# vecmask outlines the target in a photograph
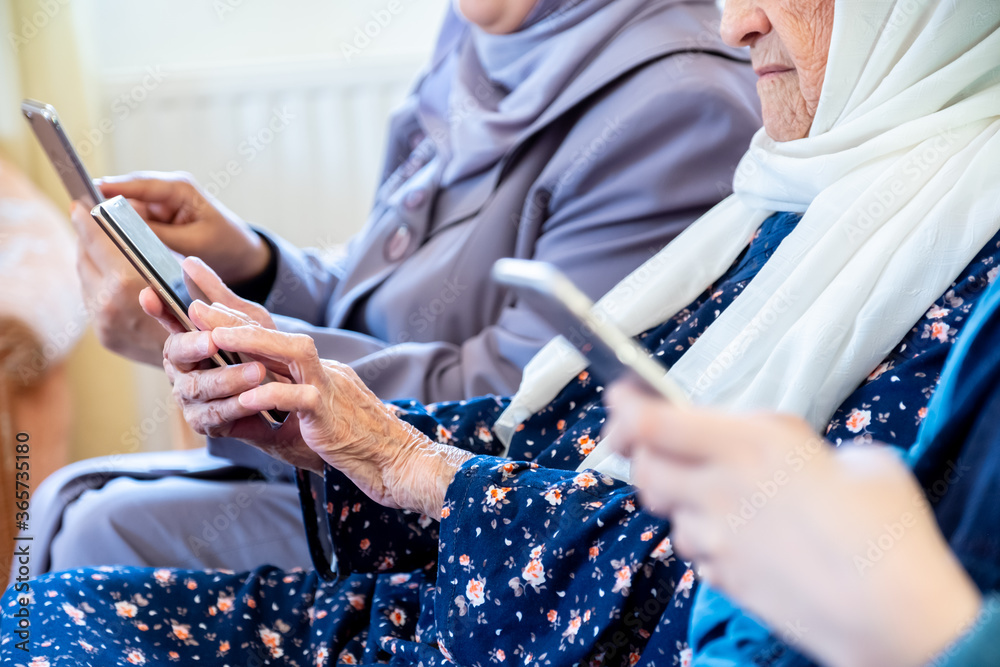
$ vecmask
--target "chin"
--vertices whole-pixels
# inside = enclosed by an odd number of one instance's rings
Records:
[[[503,23],[505,3],[503,0],[457,0],[456,5],[461,14],[469,21],[485,30],[489,30],[492,26]]]
[[[801,93],[796,80],[782,79],[758,82],[758,92],[761,99],[764,128],[769,137],[778,142],[785,142],[805,138],[809,133],[812,123],[813,114],[809,112],[809,108]]]
[[[508,34],[517,30],[530,13],[537,0],[455,0],[457,8],[466,19],[486,32],[496,34]]]
[[[786,142],[801,139],[808,136],[812,121],[805,122],[801,114],[792,109],[784,108],[777,110],[770,110],[764,104],[763,113],[763,124],[766,134],[773,140],[779,142]]]

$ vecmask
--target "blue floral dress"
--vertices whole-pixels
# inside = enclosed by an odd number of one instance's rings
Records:
[[[325,508],[341,578],[327,583],[313,573],[260,569],[250,573],[104,568],[49,574],[30,582],[28,639],[19,634],[17,612],[25,595],[9,589],[2,601],[0,652],[3,665],[160,665],[182,663],[296,666],[388,662],[399,665],[687,665],[692,654],[685,642],[696,574],[672,552],[668,522],[642,512],[630,487],[598,473],[575,470],[599,441],[605,416],[600,387],[585,370],[551,404],[519,427],[506,459],[491,427],[508,401],[492,397],[425,407],[412,402],[395,402],[398,415],[432,437],[478,454],[462,467],[448,490],[441,522],[375,505],[335,470],[327,472]],[[835,442],[872,439],[903,445],[912,443],[950,346],[984,287],[996,277],[1000,240],[994,239],[871,377],[837,411],[826,434]],[[640,337],[644,345],[666,364],[674,363],[753,278],[800,218],[779,213],[767,221],[728,273],[681,313]]]

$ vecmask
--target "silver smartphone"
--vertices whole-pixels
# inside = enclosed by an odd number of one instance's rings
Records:
[[[496,261],[492,271],[493,278],[499,283],[511,288],[588,359],[590,372],[602,383],[608,384],[625,377],[635,377],[645,386],[676,405],[689,405],[690,401],[683,389],[667,375],[668,368],[654,360],[638,342],[613,324],[594,315],[593,310],[594,302],[554,266],[544,262],[506,258]]]
[[[64,131],[54,106],[26,98],[21,105],[22,112],[31,126],[43,149],[56,170],[72,199],[82,201],[89,208],[105,200],[91,179]]]
[[[200,299],[206,303],[212,303],[185,273],[175,256],[121,195],[97,204],[91,211],[92,216],[146,281],[157,293],[177,320],[189,331],[199,330],[188,317],[188,310],[195,299]],[[244,362],[239,354],[220,351],[210,359],[217,366],[235,365]],[[274,429],[280,428],[287,417],[287,412],[273,410],[260,413],[263,419]],[[268,373],[263,383],[274,381],[274,376]]]

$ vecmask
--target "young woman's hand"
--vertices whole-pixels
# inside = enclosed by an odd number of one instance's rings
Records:
[[[201,257],[228,284],[236,284],[250,279],[264,271],[270,260],[270,249],[249,225],[213,197],[204,192],[191,175],[184,173],[137,172],[126,175],[103,178],[97,182],[105,197],[124,196],[162,241],[174,251],[183,255]]]
[[[923,665],[955,638],[979,609],[980,595],[943,540],[921,489],[900,458],[885,446],[834,448],[797,418],[773,415],[733,416],[719,411],[677,408],[623,383],[608,390],[613,417],[606,428],[621,453],[632,458],[632,479],[649,511],[671,518],[673,545],[679,554],[698,563],[705,581],[751,611],[801,649],[831,665]]]
[[[69,215],[78,235],[77,268],[89,312],[93,312],[93,323],[96,334],[104,347],[131,360],[154,365],[160,364],[162,348],[167,335],[157,323],[144,315],[138,304],[138,295],[147,284],[95,221],[86,206],[74,201]]]
[[[270,249],[249,226],[221,204],[203,192],[189,175],[148,172],[141,172],[96,181],[105,198],[122,194],[166,245],[182,255],[202,257],[230,285],[255,277],[266,268],[270,260]],[[158,364],[166,336],[156,324],[145,317],[137,305],[137,296],[146,283],[95,222],[85,206],[75,202],[69,214],[79,236],[78,269],[85,294],[101,295],[92,305],[95,329],[102,344],[111,351],[143,363]]]

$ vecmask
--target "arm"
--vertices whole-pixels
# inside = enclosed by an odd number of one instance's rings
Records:
[[[406,571],[434,566],[437,561],[438,537],[438,522],[426,515],[403,510],[389,509],[371,500],[346,475],[327,465],[325,469],[325,480],[328,520],[339,572]],[[502,448],[500,441],[494,438],[490,428],[509,401],[493,397],[424,407],[415,401],[400,401],[390,406],[396,417],[412,426],[431,440],[475,454],[497,454]]]
[[[665,522],[638,511],[630,488],[598,474],[539,469],[536,464],[518,463],[487,456],[473,457],[472,451],[495,451],[498,445],[488,427],[505,404],[490,398],[425,409],[412,405],[400,411],[381,403],[346,365],[320,361],[312,339],[242,322],[210,330],[213,345],[249,356],[292,379],[292,383],[272,383],[242,391],[231,406],[236,423],[265,408],[292,411],[305,447],[319,458],[312,471],[328,466],[338,471],[331,499],[337,538],[345,537],[346,567],[361,570],[430,567],[436,562],[443,595],[436,598],[449,636],[469,635],[478,651],[488,642],[516,656],[515,617],[501,637],[474,612],[479,604],[526,596],[534,617],[524,623],[549,623],[559,630],[554,641],[572,662],[595,651],[624,658],[661,639],[675,652],[676,634],[655,633],[660,624],[683,623],[688,611],[683,607],[694,586],[694,573],[674,560]],[[373,513],[372,503],[411,514]],[[434,520],[443,520],[437,545],[429,528]],[[439,637],[448,650],[460,652],[467,647]],[[353,526],[366,534],[344,535]],[[372,501],[360,501],[359,491]]]
[[[682,72],[662,62],[645,67],[594,97],[533,184],[523,210],[505,212],[504,223],[512,212],[520,218],[522,238],[530,243],[526,257],[555,264],[592,298],[599,298],[731,191],[732,171],[760,123],[755,101],[748,98],[745,66],[705,55],[703,68],[692,65]],[[318,318],[331,289],[316,261],[288,249],[281,254],[289,270],[279,269],[279,286],[286,279],[289,286],[279,288],[286,304],[271,311],[296,317],[307,324],[277,318],[279,329],[312,335],[322,356],[350,364],[376,394],[384,398],[415,398],[429,403],[492,394],[510,395],[519,385],[522,368],[555,333],[524,303],[512,302],[501,310],[493,323],[462,342],[412,342],[405,336],[387,342],[361,334],[323,328]]]

